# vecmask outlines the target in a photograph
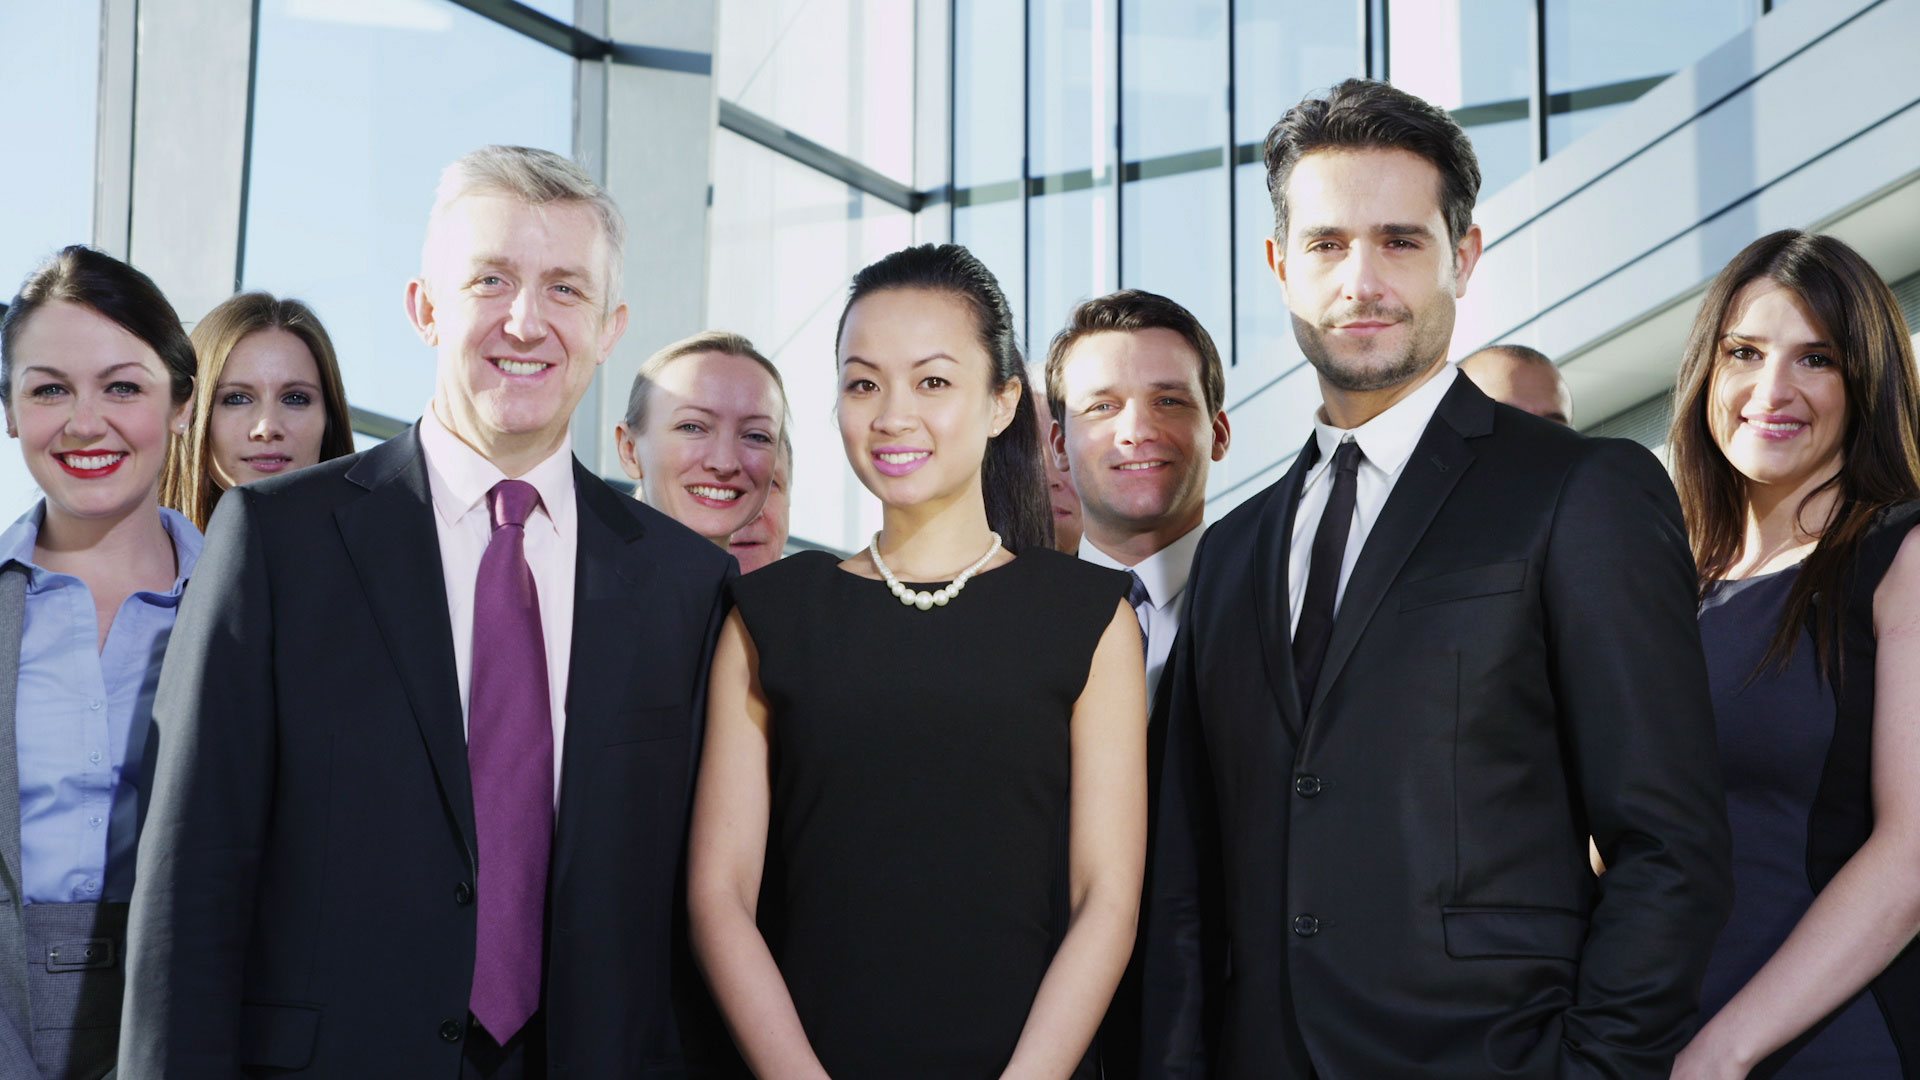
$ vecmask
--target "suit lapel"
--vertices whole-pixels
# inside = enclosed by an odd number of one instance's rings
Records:
[[[1255,575],[1255,599],[1269,684],[1283,720],[1297,740],[1302,728],[1302,711],[1293,668],[1289,570],[1291,534],[1304,478],[1318,456],[1315,438],[1311,434],[1280,482],[1276,504],[1262,515],[1256,547],[1263,564]]]
[[[560,805],[552,877],[562,881],[587,815],[595,811],[586,806],[586,767],[604,746],[619,739],[618,723],[630,718],[626,695],[644,638],[636,625],[655,569],[641,540],[644,528],[618,493],[575,462],[574,471],[578,530],[572,641],[569,666]]]
[[[383,640],[394,661],[435,772],[444,802],[464,841],[471,863],[475,855],[475,828],[466,740],[443,569],[425,462],[417,427],[367,452],[347,474],[348,480],[367,489],[366,495],[335,510],[336,521]]]
[[[1490,432],[1493,414],[1491,401],[1461,375],[1442,399],[1393,488],[1357,560],[1337,611],[1325,662],[1307,716],[1311,721],[1317,714],[1385,594],[1458,481],[1475,459],[1465,440]]]

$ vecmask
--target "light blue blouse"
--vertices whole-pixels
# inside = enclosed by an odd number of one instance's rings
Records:
[[[178,573],[170,592],[135,592],[119,607],[102,650],[91,591],[80,578],[39,568],[32,559],[46,508],[42,501],[0,535],[0,565],[16,560],[29,570],[14,724],[19,778],[23,888],[26,903],[124,902],[131,898],[140,808],[155,688],[183,589],[202,550],[202,535],[185,516],[165,507],[159,510],[175,551]]]

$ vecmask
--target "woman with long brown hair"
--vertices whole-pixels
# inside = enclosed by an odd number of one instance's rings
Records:
[[[1920,385],[1907,328],[1891,291],[1857,252],[1830,237],[1789,230],[1767,235],[1741,252],[1711,285],[1691,333],[1678,381],[1670,443],[1677,483],[1702,582],[1700,622],[1713,690],[1734,846],[1736,906],[1713,954],[1702,996],[1703,1028],[1675,1062],[1674,1077],[1920,1078],[1920,783],[1920,538]]]
[[[230,487],[351,454],[354,449],[349,410],[333,345],[318,317],[303,302],[250,291],[223,301],[196,324],[190,337],[199,359],[192,426],[186,439],[175,440],[161,484],[161,504],[183,513],[204,531],[221,494]]]

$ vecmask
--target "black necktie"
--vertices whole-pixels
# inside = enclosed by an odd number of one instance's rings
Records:
[[[1362,454],[1356,442],[1347,438],[1337,447],[1330,465],[1333,486],[1313,539],[1307,583],[1302,609],[1292,642],[1296,681],[1303,713],[1310,708],[1334,624],[1336,594],[1356,502],[1357,471]]]

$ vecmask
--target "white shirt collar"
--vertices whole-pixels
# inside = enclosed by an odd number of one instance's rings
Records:
[[[429,475],[430,492],[436,511],[444,523],[451,525],[484,503],[488,491],[507,476],[492,462],[450,432],[440,420],[430,402],[420,423],[420,437]],[[570,431],[553,453],[519,479],[533,485],[541,498],[534,517],[542,517],[558,532],[575,514]]]
[[[1323,421],[1324,409],[1315,411],[1315,433],[1319,456],[1312,471],[1318,472],[1327,466],[1339,444],[1350,434],[1358,444],[1365,460],[1389,476],[1395,476],[1409,458],[1440,403],[1458,375],[1456,365],[1446,361],[1442,369],[1405,397],[1355,429],[1341,429]]]
[[[1187,583],[1193,558],[1206,527],[1204,521],[1136,565],[1129,567],[1099,548],[1092,539],[1083,536],[1078,552],[1079,558],[1094,564],[1122,571],[1131,570],[1138,574],[1155,608],[1164,608],[1177,599]]]

